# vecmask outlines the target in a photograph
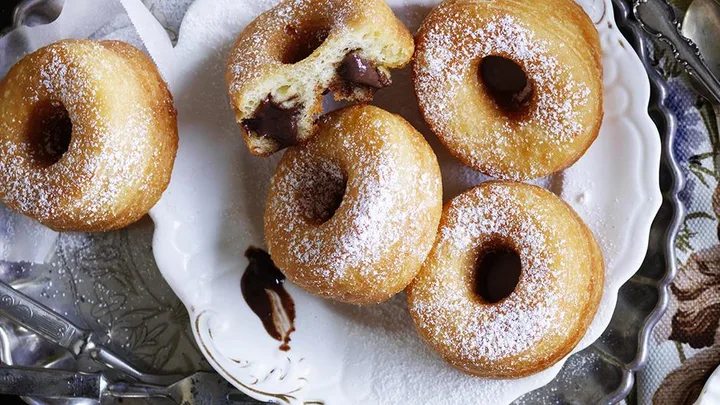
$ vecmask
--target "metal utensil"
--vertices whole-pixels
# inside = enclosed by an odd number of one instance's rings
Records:
[[[694,0],[690,5],[683,20],[681,33],[686,37],[695,43],[702,54],[705,64],[715,77],[720,77],[720,45],[718,41],[720,38],[720,1],[716,0]],[[712,102],[712,95],[708,94],[706,88],[701,84],[694,80],[691,83],[694,89],[704,97]],[[720,104],[713,102],[713,109],[718,128],[720,129]],[[715,166],[720,169],[720,156],[715,156]]]
[[[57,18],[62,10],[64,0],[27,0],[23,1],[19,1],[12,15],[13,22],[13,26],[16,27],[23,25],[33,26],[47,23]]]
[[[720,1],[716,0],[694,0],[690,5],[684,17],[681,31],[683,36],[689,39],[699,48],[706,66],[716,78],[720,77],[720,41]],[[706,89],[700,85],[695,85],[697,91],[701,93],[705,98],[711,99],[712,97],[706,93]]]
[[[257,404],[253,400],[236,390],[216,373],[199,372],[178,381],[168,387],[157,385],[111,380],[104,373],[83,373],[49,369],[39,369],[20,367],[0,367],[0,393],[23,396],[58,398],[86,398],[102,402],[105,398],[169,398],[178,404],[191,403],[198,405],[246,405]]]
[[[42,337],[66,349],[76,358],[83,356],[87,356],[99,364],[121,372],[138,380],[146,383],[162,385],[169,385],[183,378],[183,375],[152,375],[143,373],[112,352],[101,345],[94,334],[75,325],[45,306],[16,290],[4,282],[0,282],[0,314],[23,326]]]
[[[670,45],[676,58],[680,61],[689,74],[693,76],[704,89],[702,93],[715,103],[720,103],[720,83],[705,64],[695,43],[682,35],[680,31],[680,27],[672,6],[665,0],[635,0],[633,10],[635,16],[645,31]]]

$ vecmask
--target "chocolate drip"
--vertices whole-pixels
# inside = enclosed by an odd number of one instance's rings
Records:
[[[496,303],[507,297],[513,292],[519,281],[521,270],[521,263],[519,255],[515,251],[508,249],[498,249],[483,253],[478,262],[475,283],[476,293],[489,303]]]
[[[375,88],[383,88],[391,85],[391,81],[388,77],[373,66],[372,62],[359,56],[357,53],[348,53],[344,58],[337,71],[341,78],[349,83],[365,85]]]
[[[258,106],[252,118],[245,119],[241,122],[246,131],[255,133],[259,136],[274,139],[279,143],[281,148],[298,144],[298,136],[297,117],[300,112],[298,106],[289,107],[284,107],[268,97]]]
[[[281,342],[280,350],[286,351],[290,350],[289,342],[291,333],[295,330],[294,324],[295,316],[295,307],[293,299],[284,288],[285,277],[282,273],[274,264],[269,254],[261,249],[250,246],[244,253],[249,260],[249,264],[241,279],[241,289],[243,297],[250,308],[259,318],[268,334],[273,338]]]
[[[533,89],[525,73],[521,67],[512,60],[498,56],[488,56],[482,59],[480,66],[480,75],[482,80],[500,108],[512,112],[517,112],[521,110],[529,104]]]

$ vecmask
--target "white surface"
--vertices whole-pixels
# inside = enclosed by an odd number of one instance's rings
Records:
[[[413,329],[402,294],[385,304],[362,308],[339,304],[313,297],[291,285],[287,287],[296,302],[297,318],[289,353],[278,350],[279,343],[269,337],[240,294],[240,277],[248,262],[242,254],[249,245],[263,246],[262,217],[266,190],[277,159],[259,159],[247,153],[227,99],[224,79],[225,61],[234,39],[250,20],[276,2],[272,0],[197,0],[184,18],[177,46],[173,49],[164,31],[139,0],[121,0],[171,88],[179,112],[180,146],[171,185],[151,214],[156,223],[154,250],[161,272],[188,309],[198,343],[213,367],[236,386],[256,398],[291,404],[313,403],[338,404],[409,404],[506,403],[552,380],[563,362],[542,373],[519,380],[495,381],[469,377],[451,368],[426,348]],[[541,180],[568,201],[589,224],[603,247],[607,278],[600,311],[578,349],[591,344],[607,326],[614,308],[618,288],[639,268],[646,250],[650,224],[661,202],[658,181],[660,138],[648,114],[649,83],[639,59],[615,27],[609,0],[580,0],[598,27],[604,52],[605,116],[599,138],[577,164],[554,178]],[[482,176],[454,161],[429,132],[419,116],[407,69],[393,74],[394,86],[379,93],[374,104],[401,114],[427,136],[441,162],[446,199],[483,180]],[[60,18],[41,32],[49,33],[33,44],[33,48],[73,35],[73,23],[70,12],[83,0],[68,0]],[[393,0],[388,2],[413,31],[436,0]]]

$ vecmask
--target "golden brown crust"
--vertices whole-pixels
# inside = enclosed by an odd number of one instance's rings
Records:
[[[492,378],[520,378],[546,369],[570,353],[585,333],[596,313],[603,290],[604,268],[601,251],[591,232],[569,205],[548,191],[536,186],[504,181],[485,182],[445,204],[436,242],[417,277],[406,290],[411,315],[420,334],[432,348],[453,366],[471,375]],[[499,244],[516,251],[520,257],[522,270],[516,289],[507,297],[492,304],[474,292],[476,260],[482,252]]]
[[[429,14],[416,36],[416,51],[413,63],[413,78],[421,112],[431,128],[450,152],[465,164],[496,178],[519,180],[542,177],[568,167],[578,160],[597,137],[602,119],[602,75],[601,52],[597,30],[579,5],[570,0],[519,1],[447,0]],[[490,55],[505,57],[517,63],[525,72],[534,90],[529,105],[519,114],[503,111],[488,93],[486,86],[478,76],[478,68],[483,58]]]
[[[230,100],[245,141],[253,155],[267,156],[284,147],[273,139],[247,131],[242,124],[243,120],[253,117],[258,105],[268,97],[283,105],[292,104],[300,107],[298,143],[306,142],[315,131],[314,120],[322,111],[322,95],[327,90],[333,90],[336,98],[356,102],[369,102],[377,89],[367,86],[347,86],[335,72],[347,53],[356,52],[373,63],[389,77],[389,69],[403,67],[410,61],[414,48],[413,37],[383,0],[285,0],[251,22],[238,37],[229,57],[226,75]]]
[[[58,231],[103,231],[121,228],[140,219],[158,201],[169,182],[178,142],[176,113],[169,90],[151,60],[134,47],[118,41],[64,40],[43,48],[25,57],[13,67],[0,84],[0,143],[7,152],[0,157],[0,198],[10,207]],[[39,108],[64,109],[73,125],[68,150],[55,162],[39,161],[34,151],[40,146],[32,125],[37,124]]]
[[[383,301],[405,288],[416,274],[432,245],[441,211],[442,197],[440,170],[434,153],[422,136],[401,117],[372,106],[350,106],[320,118],[318,135],[305,146],[290,148],[282,158],[272,181],[264,217],[266,242],[273,260],[289,279],[313,294],[352,304],[369,304]],[[333,216],[323,222],[331,212],[328,206],[334,199],[333,195],[343,196]]]

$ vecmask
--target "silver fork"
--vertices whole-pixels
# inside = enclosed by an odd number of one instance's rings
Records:
[[[187,377],[180,375],[154,375],[141,372],[121,358],[98,344],[93,334],[80,328],[40,303],[0,281],[0,314],[36,333],[42,337],[66,349],[75,357],[86,355],[100,364],[120,372],[112,375],[105,373],[84,373],[50,369],[41,369],[11,366],[0,366],[0,393],[24,396],[61,398],[88,398],[100,401],[109,397],[132,398],[169,398],[179,404],[190,403],[197,405],[241,405],[260,404],[233,387],[217,374],[209,372],[199,372]],[[122,374],[142,382],[123,381]]]
[[[216,373],[199,372],[180,380],[169,386],[165,386],[112,380],[102,373],[83,373],[58,370],[1,366],[0,371],[0,393],[21,396],[60,398],[85,398],[101,402],[108,398],[168,398],[179,404],[191,403],[195,405],[255,405],[260,404],[239,392]]]
[[[68,350],[76,358],[86,356],[104,366],[121,372],[144,383],[167,386],[183,379],[184,375],[155,375],[143,373],[114,353],[102,346],[92,332],[80,328],[40,303],[0,281],[0,314],[19,324],[49,341]]]

